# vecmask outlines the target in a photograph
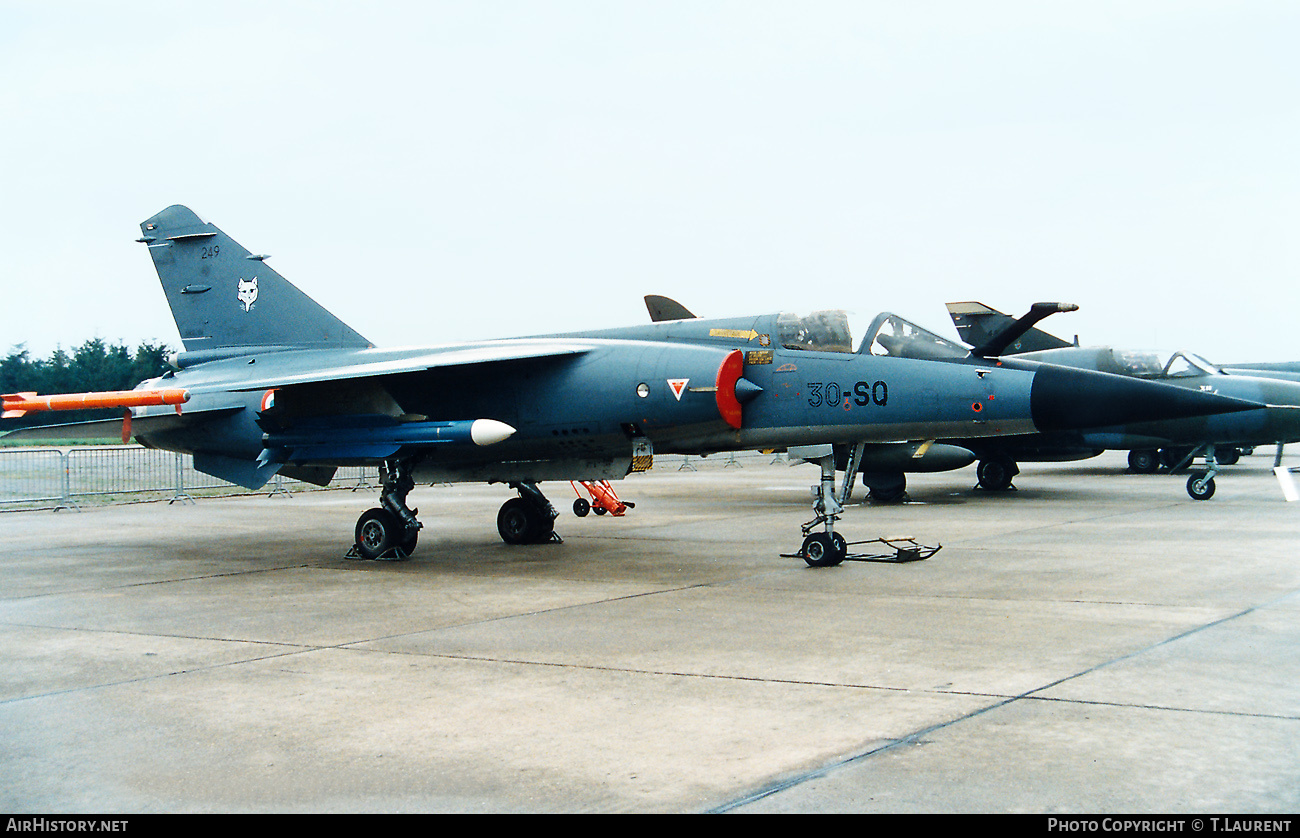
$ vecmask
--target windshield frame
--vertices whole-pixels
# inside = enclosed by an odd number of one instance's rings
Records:
[[[1162,372],[1161,377],[1166,378],[1190,378],[1202,375],[1225,375],[1221,369],[1203,357],[1197,354],[1180,350],[1171,355]],[[1183,370],[1171,373],[1176,363],[1181,359],[1187,362],[1187,367]]]
[[[858,350],[858,354],[869,354],[879,357],[899,357],[932,360],[957,360],[969,357],[970,353],[969,347],[937,334],[893,313],[883,311],[872,322]]]

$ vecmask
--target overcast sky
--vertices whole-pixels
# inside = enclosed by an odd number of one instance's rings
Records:
[[[1035,300],[1070,300],[1083,308],[1044,325],[1068,338],[1140,348],[1194,349],[1217,361],[1296,360],[1300,264],[1300,4],[1291,0],[1016,2],[707,2],[420,0],[416,2],[77,2],[0,2],[0,353],[22,343],[38,358],[89,339],[180,344],[137,225],[166,206],[181,202],[216,224],[378,345],[408,345],[644,323],[644,293],[671,295],[703,317],[846,307],[859,329],[882,309],[955,337],[944,302],[975,299],[1016,313]]]

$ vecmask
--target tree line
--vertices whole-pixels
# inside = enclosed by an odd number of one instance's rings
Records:
[[[122,343],[110,344],[99,338],[92,338],[69,352],[58,347],[47,359],[32,358],[24,344],[13,347],[0,363],[0,393],[35,392],[42,395],[131,389],[141,381],[160,375],[168,367],[167,358],[172,350],[167,345],[144,342],[133,350]],[[88,411],[34,412],[20,419],[2,420],[0,432],[35,424],[56,424],[121,416],[121,410],[92,410]]]

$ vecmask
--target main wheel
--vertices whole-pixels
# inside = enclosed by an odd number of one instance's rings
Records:
[[[907,497],[907,486],[905,473],[899,472],[862,472],[861,477],[863,484],[869,489],[869,500],[875,503],[902,503]]]
[[[1000,457],[982,460],[977,467],[977,479],[981,488],[992,491],[1002,491],[1010,488],[1012,484],[1012,479],[1018,471],[1013,461]]]
[[[1182,467],[1187,468],[1190,463],[1190,456],[1193,452],[1193,449],[1184,447],[1172,447],[1160,449],[1160,460],[1162,465],[1171,471],[1175,470],[1176,467],[1185,460],[1188,460],[1188,464]]]
[[[499,512],[497,520],[499,534],[507,544],[523,544],[535,542],[541,530],[541,518],[532,505],[519,496],[505,502]]]
[[[1234,465],[1238,463],[1242,454],[1241,450],[1235,447],[1227,447],[1216,451],[1216,459],[1219,465]]]
[[[1129,451],[1128,458],[1129,468],[1134,472],[1140,474],[1154,474],[1159,468],[1160,463],[1158,451],[1150,449],[1138,449]]]
[[[1187,484],[1187,491],[1190,497],[1196,500],[1208,500],[1214,495],[1216,487],[1214,477],[1207,477],[1205,472],[1195,472],[1189,478]]]
[[[810,567],[829,567],[839,565],[845,559],[847,552],[847,546],[843,537],[836,533],[819,532],[808,535],[805,539],[800,553]]]
[[[375,560],[396,546],[404,546],[405,527],[393,514],[382,508],[372,508],[361,515],[355,529],[355,541],[358,552],[366,559]],[[410,541],[412,550],[414,546],[414,537]]]

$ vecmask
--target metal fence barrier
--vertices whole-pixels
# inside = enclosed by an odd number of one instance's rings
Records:
[[[243,488],[195,470],[191,456],[134,445],[114,445],[62,448],[0,448],[0,510],[20,508],[78,508],[78,501],[119,502],[166,497],[171,501],[190,501],[196,494],[217,495],[249,492]],[[339,469],[329,487],[321,487],[277,475],[269,485],[258,492],[272,494],[319,490],[323,488],[378,488],[377,469],[345,466]]]
[[[0,448],[0,511],[27,509],[79,509],[79,502],[113,503],[163,499],[188,502],[201,495],[251,494],[249,490],[194,470],[191,456],[134,445],[106,445],[102,446]],[[341,467],[328,487],[320,487],[278,475],[257,493],[273,495],[327,489],[379,490],[378,470],[373,467]],[[658,469],[680,470],[702,467],[743,468],[745,464],[769,464],[784,456],[739,451],[707,457],[672,455],[655,458]]]

